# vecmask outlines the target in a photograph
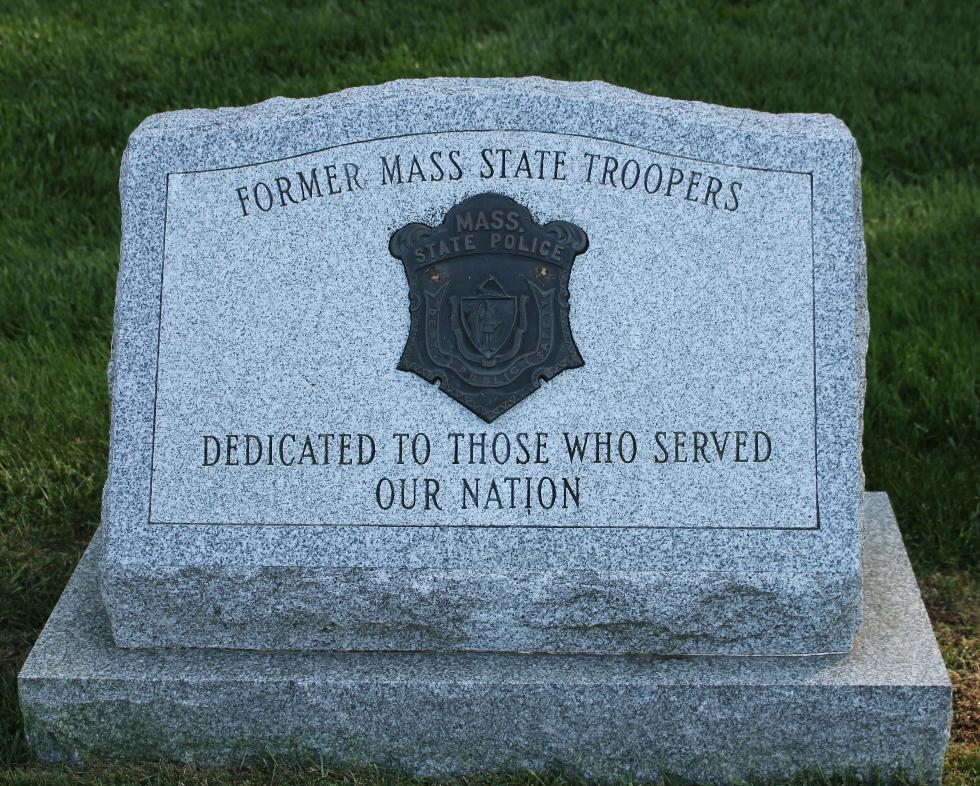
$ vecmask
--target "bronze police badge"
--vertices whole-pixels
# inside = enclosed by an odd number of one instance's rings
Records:
[[[402,261],[409,285],[410,333],[397,369],[414,373],[432,384],[438,381],[441,390],[490,423],[562,371],[585,365],[573,339],[569,319],[569,280],[574,259],[588,248],[588,236],[579,226],[563,220],[540,226],[525,207],[505,195],[487,193],[470,197],[449,210],[440,226],[411,223],[394,232],[389,242],[390,254]]]

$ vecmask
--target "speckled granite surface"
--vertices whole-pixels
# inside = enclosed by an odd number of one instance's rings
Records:
[[[952,714],[950,685],[885,493],[867,495],[863,558],[864,620],[850,655],[776,658],[673,658],[377,653],[273,653],[186,650],[136,651],[114,647],[97,589],[95,538],[18,677],[29,743],[43,760],[79,763],[95,757],[174,760],[204,764],[237,764],[260,755],[321,757],[332,762],[377,765],[431,775],[504,769],[542,769],[556,760],[594,778],[655,778],[664,771],[719,783],[757,776],[780,779],[805,770],[911,775],[938,784]]]
[[[147,119],[131,137],[121,172],[123,231],[110,382],[113,402],[109,473],[104,499],[103,595],[117,642],[127,646],[713,654],[786,654],[848,651],[859,622],[860,445],[867,327],[858,150],[845,125],[828,115],[780,116],[656,98],[599,83],[438,79],[399,82],[300,101],[276,99],[245,109],[176,112]],[[409,332],[409,297],[404,270],[388,251],[391,234],[412,221],[435,225],[463,198],[490,191],[516,199],[537,222],[571,221],[590,238],[570,277],[570,322],[584,365],[556,376],[489,425],[418,377],[396,369]],[[501,463],[453,463],[449,434],[547,434],[546,464]],[[564,448],[564,434],[636,437],[636,459],[579,463]],[[388,507],[375,501],[381,479],[441,483],[440,507]],[[369,434],[378,446],[372,463],[341,466],[317,446],[323,434]],[[428,434],[433,446],[426,465],[398,464],[393,433]],[[245,466],[244,450],[269,436],[273,462]],[[231,434],[241,450],[233,465],[207,458]],[[549,508],[540,503],[540,483],[577,489]],[[465,509],[464,482],[483,484]],[[311,435],[310,458],[302,462],[303,435]],[[401,175],[384,175],[400,155]],[[715,452],[697,457],[699,438]]]

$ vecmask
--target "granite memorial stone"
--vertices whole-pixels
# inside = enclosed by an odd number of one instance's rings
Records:
[[[564,763],[595,777],[656,777],[666,771],[717,781],[818,769],[937,776],[948,734],[949,686],[884,498],[865,517],[861,441],[867,320],[859,153],[845,125],[826,115],[775,115],[655,98],[600,83],[434,79],[354,89],[312,100],[276,99],[247,108],[174,112],[148,118],[129,139],[120,178],[123,230],[111,367],[112,427],[101,531],[20,677],[31,744],[48,760],[83,761],[92,756],[159,757],[223,764],[262,752],[297,753],[437,774]],[[150,742],[133,743],[133,712],[144,712]],[[901,652],[892,638],[898,629],[911,645]],[[645,719],[620,729],[613,717]]]
[[[123,235],[112,371],[113,414],[101,587],[115,638],[123,646],[718,654],[806,654],[848,651],[859,623],[860,438],[866,323],[858,151],[844,124],[827,116],[777,116],[663,101],[604,86],[525,81],[435,81],[354,90],[306,102],[276,100],[243,110],[176,112],[150,118],[131,136],[122,169]]]

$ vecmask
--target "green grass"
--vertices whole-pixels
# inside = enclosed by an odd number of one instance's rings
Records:
[[[535,74],[562,79],[601,79],[655,94],[775,111],[836,113],[850,125],[864,156],[864,189],[872,319],[865,434],[867,486],[890,491],[916,568],[935,592],[961,604],[939,634],[957,683],[957,721],[949,764],[950,784],[980,781],[976,603],[980,574],[978,380],[980,369],[978,130],[980,126],[980,18],[973,3],[664,3],[642,9],[628,2],[484,2],[356,5],[254,2],[147,4],[112,1],[84,3],[5,1],[0,9],[0,429],[0,768],[0,783],[70,782],[33,764],[21,738],[14,676],[98,521],[107,450],[108,402],[106,379],[119,234],[117,174],[127,134],[149,113],[191,106],[241,105],[276,95],[303,96],[402,77]],[[175,768],[110,769],[85,775],[86,783],[196,783],[320,781],[319,773],[202,774]],[[323,782],[395,783],[377,775],[330,773]]]

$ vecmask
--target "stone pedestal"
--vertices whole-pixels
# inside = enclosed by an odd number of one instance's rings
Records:
[[[670,772],[696,780],[723,783],[752,777],[785,778],[804,771],[903,774],[938,784],[952,716],[950,684],[885,494],[866,496],[863,541],[863,622],[852,652],[843,656],[777,657],[655,657],[394,653],[262,652],[199,650],[128,650],[115,647],[97,585],[100,536],[95,538],[19,675],[20,696],[30,743],[43,760],[76,764],[96,758],[177,760],[207,765],[235,765],[264,756],[310,758],[351,765],[375,764],[423,775],[544,768],[556,762],[590,777],[651,779]]]

